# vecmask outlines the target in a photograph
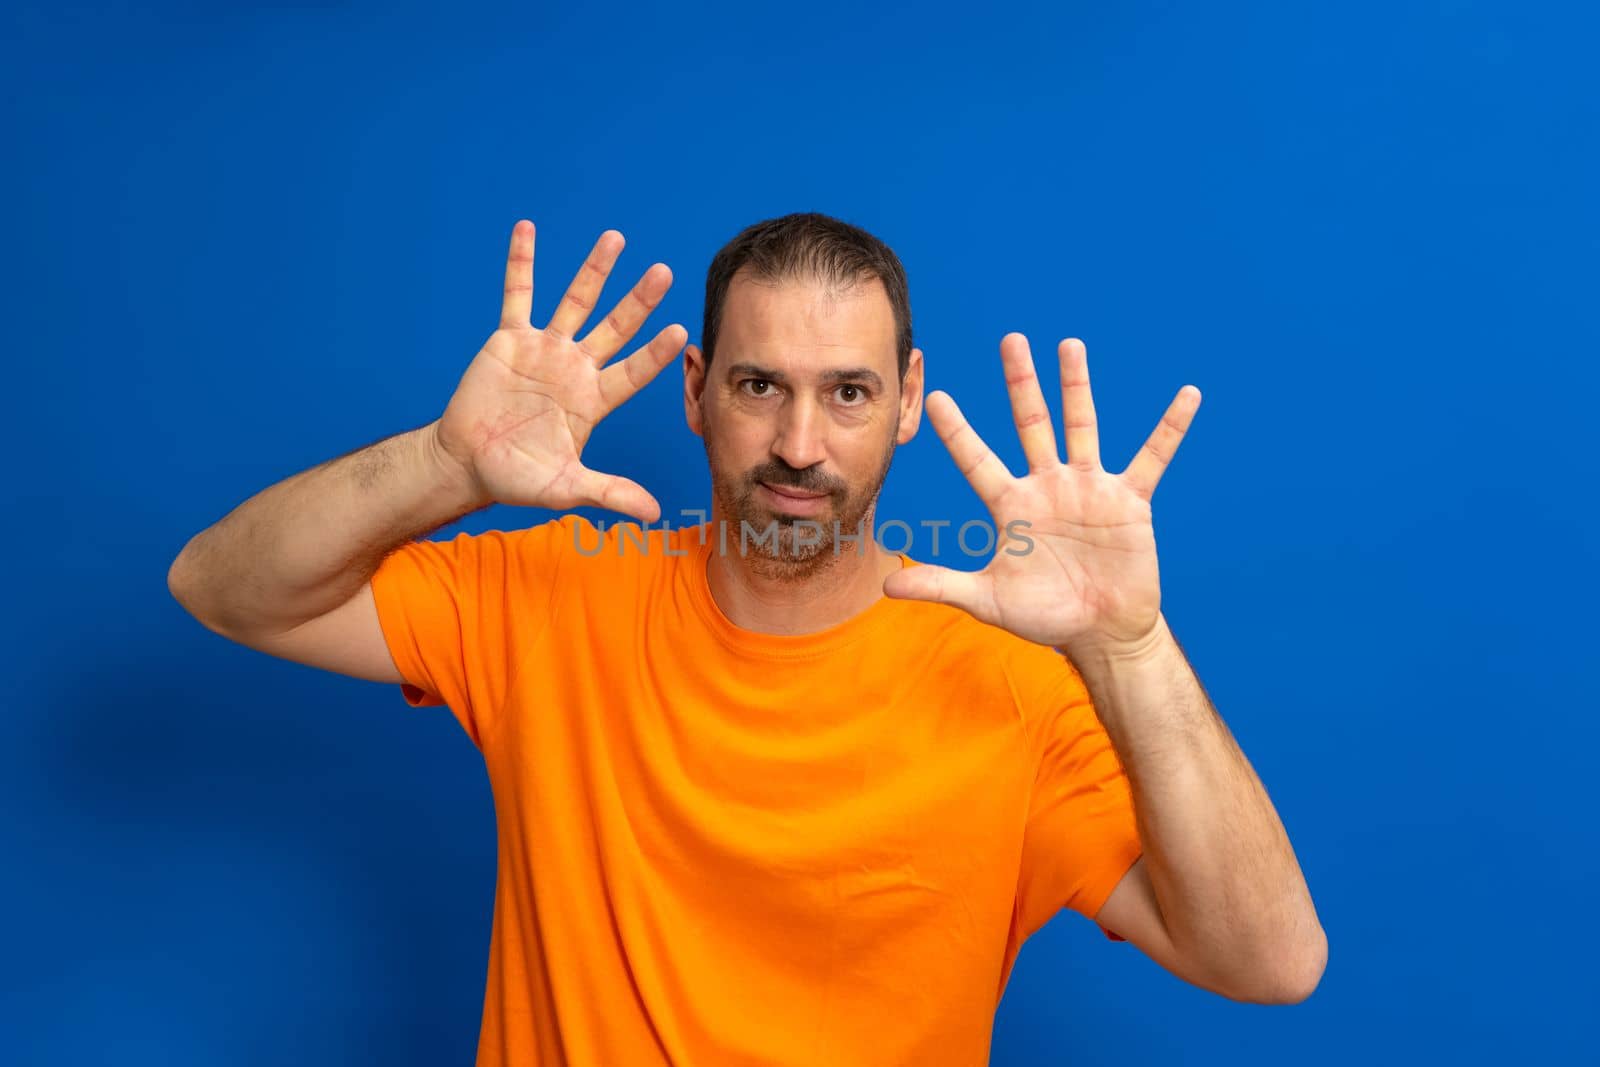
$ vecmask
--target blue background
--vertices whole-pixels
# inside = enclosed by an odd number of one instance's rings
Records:
[[[168,597],[165,570],[186,539],[255,491],[324,459],[435,418],[496,319],[507,234],[519,216],[540,225],[535,321],[542,322],[598,232],[616,226],[629,240],[611,296],[659,258],[679,280],[648,329],[681,320],[698,342],[704,271],[714,250],[747,223],[795,210],[823,210],[872,229],[903,257],[930,388],[946,388],[1015,465],[997,342],[1020,329],[1047,358],[1061,336],[1087,341],[1107,465],[1120,470],[1183,383],[1205,393],[1197,420],[1154,500],[1167,617],[1288,825],[1332,945],[1327,973],[1312,999],[1289,1008],[1238,1004],[1189,986],[1067,912],[1027,944],[995,1021],[995,1064],[1468,1062],[1592,1056],[1595,939],[1593,426],[1596,405],[1597,109],[1593,17],[1570,5],[1356,3],[1310,9],[1265,3],[890,8],[867,4],[419,7],[389,5],[8,7],[0,23],[4,146],[8,604],[0,796],[0,1061],[23,1064],[469,1063],[478,1037],[495,869],[493,808],[480,757],[448,713],[408,710],[397,691],[277,661],[213,637]],[[703,453],[683,423],[676,366],[603,426],[586,459],[651,487],[671,515],[707,500]],[[973,519],[981,508],[928,427],[894,460],[882,514]],[[466,525],[527,526],[546,514],[496,507]]]

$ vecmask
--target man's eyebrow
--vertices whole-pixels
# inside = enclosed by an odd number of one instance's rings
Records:
[[[821,379],[826,384],[836,384],[846,382],[858,382],[871,385],[875,389],[882,390],[882,378],[868,367],[831,368],[821,373]],[[752,362],[736,362],[729,365],[728,372],[730,376],[746,375],[760,378],[780,384],[788,384],[788,377],[782,372],[774,369],[766,368]]]

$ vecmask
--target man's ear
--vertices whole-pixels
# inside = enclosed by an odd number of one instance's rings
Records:
[[[923,387],[924,365],[923,354],[920,349],[912,348],[906,373],[902,380],[900,403],[900,417],[897,444],[906,444],[913,438],[919,426],[923,407]]]
[[[703,436],[703,420],[702,399],[706,383],[707,369],[703,354],[693,343],[686,346],[684,362],[684,400],[686,420],[691,430],[697,435]]]

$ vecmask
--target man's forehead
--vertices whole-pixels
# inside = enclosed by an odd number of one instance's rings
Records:
[[[722,312],[717,348],[744,359],[770,359],[792,364],[797,361],[831,363],[840,360],[897,360],[894,313],[883,285],[877,278],[863,278],[844,288],[808,278],[789,278],[773,281],[752,279],[741,271],[731,282]]]

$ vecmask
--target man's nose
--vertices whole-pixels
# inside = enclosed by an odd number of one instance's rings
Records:
[[[790,466],[799,469],[810,467],[822,461],[826,457],[825,443],[826,425],[821,411],[813,400],[798,398],[793,402],[784,406],[777,437],[772,451]]]

